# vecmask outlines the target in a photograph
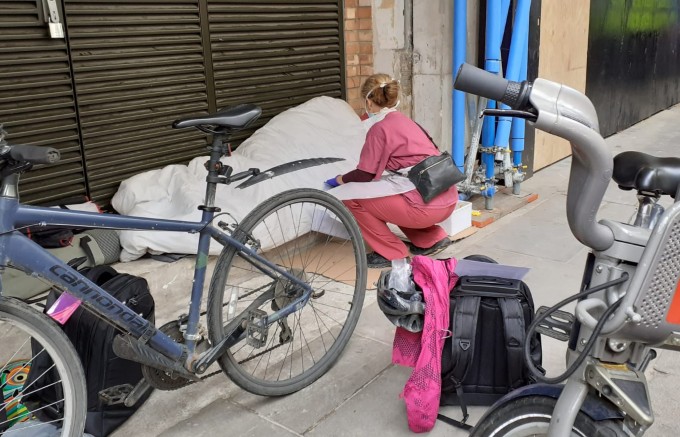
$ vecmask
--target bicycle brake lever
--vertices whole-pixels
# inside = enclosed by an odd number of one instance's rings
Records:
[[[484,109],[480,114],[480,118],[484,116],[500,116],[513,117],[525,119],[531,121],[536,121],[538,116],[534,113],[529,111],[516,110],[510,109]]]

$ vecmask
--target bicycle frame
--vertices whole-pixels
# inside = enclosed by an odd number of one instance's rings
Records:
[[[654,202],[642,202],[635,226],[608,220],[597,220],[597,214],[612,176],[614,166],[612,154],[599,132],[597,113],[589,99],[583,94],[566,86],[539,78],[526,88],[515,87],[487,72],[471,68],[461,69],[455,83],[456,89],[476,92],[485,97],[501,96],[531,110],[529,120],[536,128],[570,141],[572,151],[571,166],[567,196],[567,220],[573,235],[592,251],[584,272],[582,292],[590,288],[593,292],[577,302],[575,312],[579,324],[572,332],[567,363],[569,368],[578,356],[585,358],[560,390],[544,385],[527,390],[520,389],[496,403],[492,409],[497,409],[509,400],[529,394],[539,394],[559,398],[553,411],[547,434],[552,437],[570,437],[577,414],[581,411],[588,413],[590,407],[583,407],[590,393],[597,393],[596,400],[609,409],[620,410],[624,430],[640,436],[654,421],[644,370],[654,354],[650,347],[680,350],[680,295],[678,291],[680,275],[680,260],[677,256],[677,249],[680,245],[680,203],[676,192],[676,202],[661,215],[653,229],[649,206]],[[588,342],[593,348],[587,351],[583,348]],[[520,101],[525,96],[530,104]]]
[[[285,307],[269,315],[264,323],[268,326],[296,311],[307,303],[312,293],[310,286],[262,257],[241,242],[211,225],[217,209],[212,206],[216,183],[209,181],[207,185],[206,202],[200,222],[192,222],[105,214],[21,205],[16,194],[18,175],[12,175],[5,178],[0,194],[0,267],[13,266],[31,274],[39,276],[62,287],[101,317],[113,323],[122,330],[145,343],[153,349],[176,362],[185,361],[181,364],[190,371],[201,373],[229,347],[242,339],[244,334],[237,338],[231,338],[228,331],[223,341],[197,356],[196,351],[200,313],[210,243],[212,238],[224,246],[235,246],[242,257],[273,279],[283,277],[305,290],[301,295]],[[184,344],[177,343],[146,320],[65,263],[16,230],[23,226],[48,226],[126,230],[153,230],[199,234],[199,240]],[[219,153],[213,150],[210,161],[219,160]]]

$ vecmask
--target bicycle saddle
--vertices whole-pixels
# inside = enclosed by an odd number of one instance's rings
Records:
[[[614,159],[613,179],[621,189],[628,190],[634,189],[638,191],[651,192],[661,195],[669,195],[675,197],[680,181],[680,158],[670,157],[662,158],[635,151],[627,151],[617,155]]]
[[[217,126],[225,128],[231,131],[243,129],[247,127],[258,118],[262,112],[261,108],[253,104],[241,104],[222,109],[215,113],[204,116],[197,116],[189,117],[177,120],[172,124],[173,128],[181,128],[201,126]]]

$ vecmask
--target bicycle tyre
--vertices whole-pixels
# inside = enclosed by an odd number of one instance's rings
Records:
[[[484,416],[480,422],[471,432],[470,437],[513,437],[546,436],[550,422],[557,400],[550,397],[534,395],[515,399],[505,404]],[[622,430],[621,423],[614,420],[595,421],[583,412],[579,412],[572,429],[572,436],[579,437],[620,437],[626,435]]]
[[[263,234],[275,245],[267,251],[258,250],[259,254],[309,283],[314,289],[313,295],[301,309],[286,317],[285,326],[277,322],[268,327],[268,345],[248,348],[248,343],[244,340],[235,345],[218,360],[222,369],[233,382],[249,392],[264,396],[280,396],[292,393],[306,387],[324,374],[337,359],[348,342],[359,318],[363,303],[366,285],[367,265],[363,240],[355,219],[339,200],[324,192],[310,189],[296,189],[281,193],[257,206],[242,222],[233,236],[241,242],[251,241],[249,235]],[[287,288],[281,280],[274,281],[266,275],[264,280],[256,276],[259,271],[239,257],[234,247],[225,247],[218,259],[211,282],[208,299],[208,323],[211,342],[215,345],[224,338],[224,326],[229,317],[229,302],[234,291],[238,292],[237,305],[242,305],[232,316],[246,320],[245,305],[273,310],[283,306],[299,295],[301,291]],[[303,222],[311,220],[303,212],[314,206],[312,222],[318,217],[326,217],[326,210],[349,235],[349,240],[340,240],[315,231],[302,233]],[[294,237],[277,245],[271,227],[284,227],[280,221],[287,218],[289,208],[291,221],[296,228]],[[349,266],[336,279],[324,275],[320,267],[340,265],[344,262]],[[292,351],[290,356],[269,355],[263,369],[258,367],[264,360],[264,353],[270,349],[274,350],[283,346]],[[309,326],[310,318],[320,333],[317,337],[307,337],[304,331]],[[270,361],[274,373],[279,363],[281,368],[275,379],[267,378]],[[332,317],[346,306],[346,318],[342,323]],[[304,360],[307,349],[312,358],[311,366],[306,369]],[[323,346],[322,356],[314,356],[313,350],[319,350],[319,339]],[[281,376],[288,359],[290,363],[290,374]],[[289,318],[293,321],[294,327],[300,327],[299,333],[290,329]],[[300,373],[293,375],[294,366],[297,372],[298,361],[302,361]],[[346,253],[345,261],[332,259]],[[251,302],[246,297],[261,291]],[[321,257],[313,264],[311,257],[317,254]],[[328,304],[339,300],[337,309]],[[324,209],[323,216],[316,216],[319,209]],[[332,345],[326,349],[326,341],[330,342],[332,337]],[[325,244],[321,250],[318,246],[319,242]],[[328,327],[328,335],[321,331]],[[263,280],[265,285],[255,287]],[[293,296],[283,293],[298,294]],[[274,327],[273,335],[269,332]]]
[[[0,326],[7,323],[29,335],[42,346],[52,359],[57,370],[61,381],[61,388],[64,394],[64,415],[61,428],[62,436],[78,436],[83,435],[86,417],[86,401],[87,397],[85,379],[80,358],[69,340],[61,329],[50,318],[18,300],[0,297]],[[8,326],[2,330],[2,335],[11,335],[13,329]],[[14,435],[11,427],[4,435],[9,437]],[[9,363],[3,360],[1,369],[5,369]],[[28,392],[35,389],[27,388]],[[16,434],[21,435],[20,429]]]

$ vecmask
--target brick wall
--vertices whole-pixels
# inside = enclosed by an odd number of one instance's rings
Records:
[[[344,22],[345,30],[346,83],[347,89],[347,102],[360,114],[364,112],[364,100],[360,92],[361,85],[365,79],[373,73],[373,47],[372,14],[371,0],[345,0],[345,18]]]

